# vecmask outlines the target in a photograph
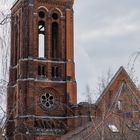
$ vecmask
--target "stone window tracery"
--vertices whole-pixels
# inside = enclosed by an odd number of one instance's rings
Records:
[[[41,105],[42,103],[43,107],[47,108],[51,108],[54,104],[54,99],[53,95],[52,95],[49,93],[44,93],[41,97],[40,101],[41,99]]]

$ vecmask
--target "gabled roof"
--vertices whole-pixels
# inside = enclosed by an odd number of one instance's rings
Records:
[[[129,75],[126,71],[122,65],[113,77],[112,79],[104,90],[100,96],[97,100],[95,104],[95,105],[99,105],[98,104],[107,93],[115,82],[119,82],[124,81],[130,86],[131,86],[134,91],[134,92],[138,93],[138,96],[140,96],[140,94],[137,87],[136,86],[132,80]]]
[[[98,133],[102,131],[103,125],[104,123],[104,128],[107,130],[108,136],[114,136],[115,133],[115,138],[118,139],[120,138],[121,134],[119,131],[119,125],[113,120],[116,120],[116,118],[122,121],[125,121],[120,117],[124,117],[125,116],[120,116],[117,114],[113,112],[115,111],[110,110],[110,106],[112,106],[112,105],[111,103],[109,107],[104,104],[101,104],[106,107],[107,107],[104,113],[106,113],[103,120],[102,121],[102,116],[100,119],[100,114],[95,117],[94,120],[95,121],[87,122],[84,126],[82,123],[82,126],[78,127],[72,131],[71,131],[65,135],[64,134],[61,138],[62,140],[69,139],[83,139],[81,138],[88,140],[92,138],[93,139],[97,137],[97,139],[100,139],[98,135]],[[137,96],[139,100],[140,98],[140,96],[139,91],[138,91],[136,86],[124,68],[121,66],[110,82],[101,95],[98,99],[95,104],[96,108],[98,105],[100,110],[103,107],[100,108],[100,103],[102,103],[103,99],[108,96],[109,91],[111,90],[114,92],[110,92],[114,95],[117,93],[117,95],[121,95],[121,93],[126,93],[122,91],[124,90],[118,90],[121,89],[120,87],[125,88],[125,87],[129,87],[132,89],[133,95]],[[112,102],[113,104],[114,99],[116,96],[112,96]],[[88,105],[87,103],[83,103],[80,105]],[[104,122],[105,120],[106,124]],[[96,119],[97,117],[97,121]],[[119,91],[121,92],[118,92]],[[111,118],[113,119],[110,119]]]

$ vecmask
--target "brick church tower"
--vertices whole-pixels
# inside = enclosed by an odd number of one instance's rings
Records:
[[[6,127],[6,131],[7,135],[10,140],[29,140],[54,140],[61,135],[64,135],[68,130],[68,123],[67,118],[69,110],[69,106],[77,103],[76,83],[75,78],[74,52],[73,43],[73,6],[74,0],[17,0],[11,9],[11,48],[10,75],[8,88],[7,105],[7,114],[9,119]]]

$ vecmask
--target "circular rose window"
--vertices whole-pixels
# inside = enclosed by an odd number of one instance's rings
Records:
[[[47,108],[51,108],[54,104],[54,99],[53,95],[50,94],[50,93],[46,93],[44,94],[40,97],[41,99],[41,103],[43,106],[43,107]]]

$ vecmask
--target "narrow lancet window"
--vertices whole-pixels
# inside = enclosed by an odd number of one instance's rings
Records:
[[[59,71],[59,67],[55,66],[53,66],[52,69],[52,76],[53,80],[58,80],[60,77]]]
[[[44,58],[45,56],[45,25],[44,21],[40,21],[38,25],[38,46],[39,44],[38,49],[38,57],[40,58]]]
[[[15,24],[15,37],[14,35],[15,39],[14,46],[15,52],[14,50],[15,56],[14,57],[15,61],[15,65],[17,65],[18,59],[18,50],[17,52],[18,48],[18,31],[17,24]]]
[[[45,74],[45,66],[43,65],[39,65],[38,68],[38,76],[43,76],[44,78]]]
[[[52,24],[52,57],[55,59],[59,57],[58,54],[59,54],[58,49],[58,23],[54,22]]]

